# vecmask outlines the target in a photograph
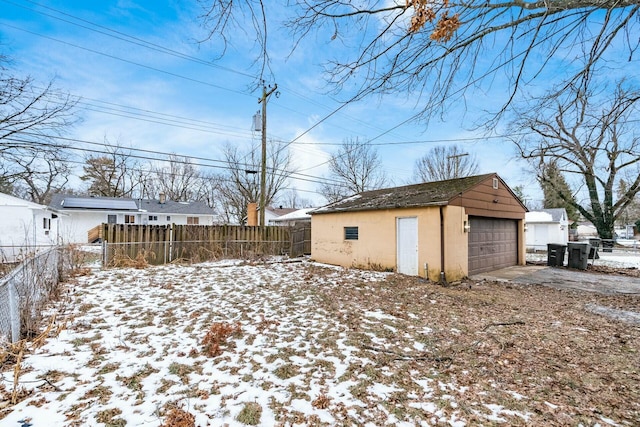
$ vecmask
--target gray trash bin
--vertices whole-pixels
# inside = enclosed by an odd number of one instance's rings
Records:
[[[558,244],[548,244],[548,249],[547,253],[548,255],[547,266],[556,266],[561,267],[564,265],[564,261],[565,251],[567,247],[566,245]]]
[[[614,240],[612,239],[602,239],[602,251],[605,252],[613,252],[614,242]]]
[[[568,242],[568,267],[573,268],[585,270],[588,264],[588,257],[590,249],[591,249],[589,243],[583,242]]]

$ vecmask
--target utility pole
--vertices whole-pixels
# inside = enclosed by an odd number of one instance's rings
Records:
[[[468,155],[468,153],[462,153],[460,154],[459,154],[447,156],[447,159],[451,159],[453,158],[455,159],[454,168],[454,174],[453,178],[458,178],[458,173],[460,158]]]
[[[269,96],[277,90],[277,83],[273,87],[269,86],[263,85],[263,91],[262,96],[258,101],[262,106],[262,149],[261,172],[260,196],[259,226],[265,226],[265,210],[266,188],[266,142],[267,132],[266,134],[267,126],[267,104]],[[279,96],[277,92],[275,96]]]

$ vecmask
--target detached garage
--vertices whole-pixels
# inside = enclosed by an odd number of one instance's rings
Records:
[[[524,219],[526,208],[496,173],[365,192],[312,211],[312,260],[349,267],[390,270],[409,275],[417,275],[434,280],[454,281],[473,274],[525,263]]]

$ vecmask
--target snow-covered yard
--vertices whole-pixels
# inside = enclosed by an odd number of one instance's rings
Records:
[[[399,275],[329,267],[308,263],[249,263],[230,261],[197,265],[100,270],[67,284],[66,297],[54,307],[66,321],[66,329],[24,358],[19,382],[22,400],[15,406],[4,406],[0,425],[20,427],[25,420],[34,427],[103,425],[118,426],[362,425],[367,426],[396,425],[632,425],[640,419],[640,328],[593,313],[588,304],[640,310],[637,297],[586,296],[539,287],[466,283],[449,289]],[[5,367],[3,383],[5,400],[10,395],[14,372]],[[206,336],[221,348],[203,345]],[[177,424],[179,415],[186,424]]]

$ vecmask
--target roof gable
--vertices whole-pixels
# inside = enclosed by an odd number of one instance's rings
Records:
[[[310,213],[315,214],[350,211],[379,210],[390,209],[447,205],[450,201],[488,179],[492,177],[498,177],[495,173],[486,174],[454,179],[417,184],[364,192],[325,206]]]
[[[18,206],[27,208],[32,209],[47,209],[47,206],[42,205],[13,196],[5,193],[0,193],[0,206]]]

